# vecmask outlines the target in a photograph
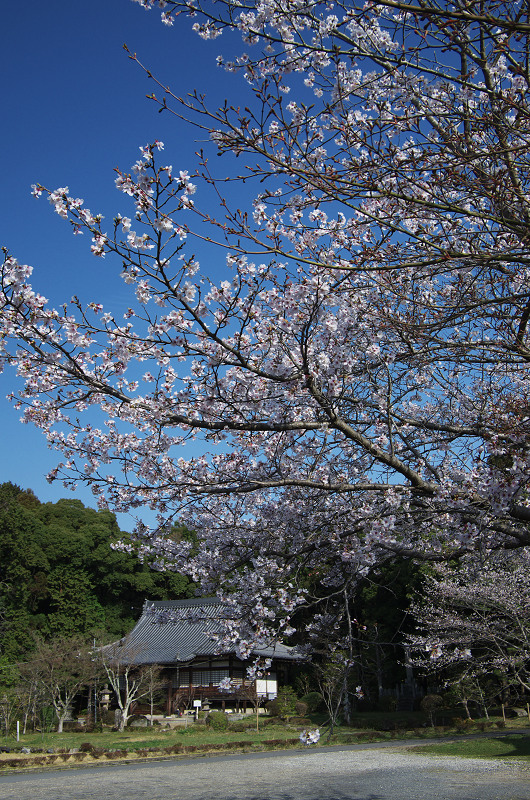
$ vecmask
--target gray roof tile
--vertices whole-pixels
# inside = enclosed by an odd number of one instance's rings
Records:
[[[215,635],[223,632],[222,619],[230,618],[230,607],[216,598],[200,598],[200,599],[169,601],[146,601],[140,618],[131,633],[122,641],[123,645],[130,653],[134,653],[134,662],[148,664],[166,664],[188,662],[197,657],[227,654],[227,650],[219,650]],[[252,655],[291,660],[300,660],[300,656],[294,653],[294,648],[280,644],[274,646],[256,649]],[[230,652],[236,652],[234,647]]]

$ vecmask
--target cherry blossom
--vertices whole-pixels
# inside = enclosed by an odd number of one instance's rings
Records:
[[[530,231],[527,37],[530,31],[521,2],[459,2],[446,6],[393,2],[333,4],[194,2],[140,0],[145,10],[157,7],[176,31],[189,22],[204,39],[230,31],[243,37],[241,53],[219,58],[220,67],[233,73],[235,99],[242,81],[255,100],[243,109],[238,101],[210,109],[203,94],[174,97],[166,79],[153,78],[152,101],[167,113],[189,118],[209,138],[197,164],[166,164],[162,142],[144,145],[130,171],[117,171],[119,213],[111,221],[86,208],[65,186],[53,191],[35,183],[34,194],[46,197],[75,233],[86,232],[92,252],[117,268],[130,295],[129,308],[120,320],[95,297],[53,309],[29,282],[31,270],[6,253],[2,268],[0,360],[15,367],[26,386],[14,399],[24,421],[37,425],[62,458],[50,478],[73,488],[79,480],[90,485],[100,506],[139,514],[147,507],[159,515],[155,530],[138,523],[134,548],[157,568],[186,570],[207,594],[216,592],[234,607],[226,638],[247,652],[293,632],[299,608],[319,614],[327,601],[395,555],[437,561],[530,544],[528,369]],[[232,183],[254,188],[254,201],[240,209],[208,158],[213,153],[229,160]],[[198,544],[173,539],[170,526],[178,518],[196,532]],[[213,261],[226,263],[223,274],[209,273],[205,256],[196,257],[196,242],[210,245]],[[220,204],[216,213],[203,198],[212,187]]]
[[[408,636],[408,645],[411,649],[411,662],[427,673],[436,672],[449,683],[458,683],[463,679],[496,675],[500,678],[498,689],[512,687],[527,691],[530,687],[530,676],[528,668],[530,653],[530,596],[528,590],[528,571],[530,554],[526,548],[515,553],[496,553],[485,559],[475,555],[466,557],[458,568],[441,565],[425,581],[423,598],[414,603],[411,610],[416,622],[417,633]]]
[[[312,744],[317,744],[320,738],[320,732],[318,728],[313,730],[303,730],[300,735],[300,741],[304,744],[308,746]]]

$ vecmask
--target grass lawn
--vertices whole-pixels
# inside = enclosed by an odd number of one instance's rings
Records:
[[[103,748],[107,750],[120,749],[131,751],[155,747],[165,747],[177,744],[198,746],[236,741],[241,742],[260,742],[273,739],[291,739],[297,736],[298,728],[282,726],[268,726],[257,732],[249,726],[249,731],[215,731],[207,727],[191,725],[187,728],[164,729],[146,728],[126,729],[123,733],[108,731],[102,733],[72,732],[67,731],[61,734],[53,732],[45,733],[29,733],[20,737],[18,744],[12,737],[0,739],[0,745],[5,744],[10,747],[25,746],[32,749],[65,748],[79,748],[81,744],[88,742],[99,748]]]
[[[122,733],[108,729],[102,732],[29,733],[21,736],[19,743],[12,737],[0,739],[0,745],[7,745],[12,753],[0,753],[0,770],[12,768],[25,760],[31,767],[100,759],[172,756],[215,751],[226,745],[233,751],[248,752],[264,749],[300,746],[299,735],[303,727],[313,728],[320,727],[322,737],[319,744],[358,744],[381,741],[395,741],[424,738],[426,746],[414,747],[414,753],[436,753],[468,757],[499,758],[513,757],[530,759],[530,728],[527,719],[510,720],[508,724],[521,730],[522,735],[515,734],[501,739],[488,738],[428,745],[427,741],[435,737],[454,736],[458,733],[477,733],[483,731],[497,731],[496,722],[502,726],[502,720],[478,721],[464,730],[450,726],[433,728],[418,719],[409,717],[407,726],[398,714],[391,721],[388,714],[385,718],[358,719],[356,727],[337,726],[330,742],[319,717],[315,714],[311,725],[277,723],[273,720],[260,719],[260,731],[256,732],[254,719],[249,718],[248,725],[239,723],[224,731],[213,730],[206,726],[193,724],[186,728],[128,728]],[[19,752],[21,747],[31,748],[31,754],[25,756]],[[377,727],[386,727],[390,723],[390,729],[378,731]],[[370,721],[374,727],[368,727]]]
[[[510,758],[522,759],[530,762],[530,734],[522,734],[508,735],[502,738],[487,738],[440,743],[415,747],[410,752],[421,753],[429,755],[435,754],[449,756],[457,756],[467,758],[503,759]]]

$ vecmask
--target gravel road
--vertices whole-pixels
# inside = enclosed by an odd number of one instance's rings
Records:
[[[530,800],[530,767],[522,762],[506,761],[501,762],[416,755],[398,748],[348,747],[350,748],[215,757],[167,761],[145,764],[88,767],[72,770],[10,775],[0,778],[0,800],[111,800]]]

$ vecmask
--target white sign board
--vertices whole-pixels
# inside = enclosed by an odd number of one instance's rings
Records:
[[[258,679],[256,682],[256,689],[258,696],[262,697],[266,697],[268,699],[274,699],[277,695],[277,682],[275,674],[274,676],[268,677],[264,679]]]
[[[193,703],[193,707],[196,708],[200,708],[202,705],[202,701],[200,700],[194,700]]]

